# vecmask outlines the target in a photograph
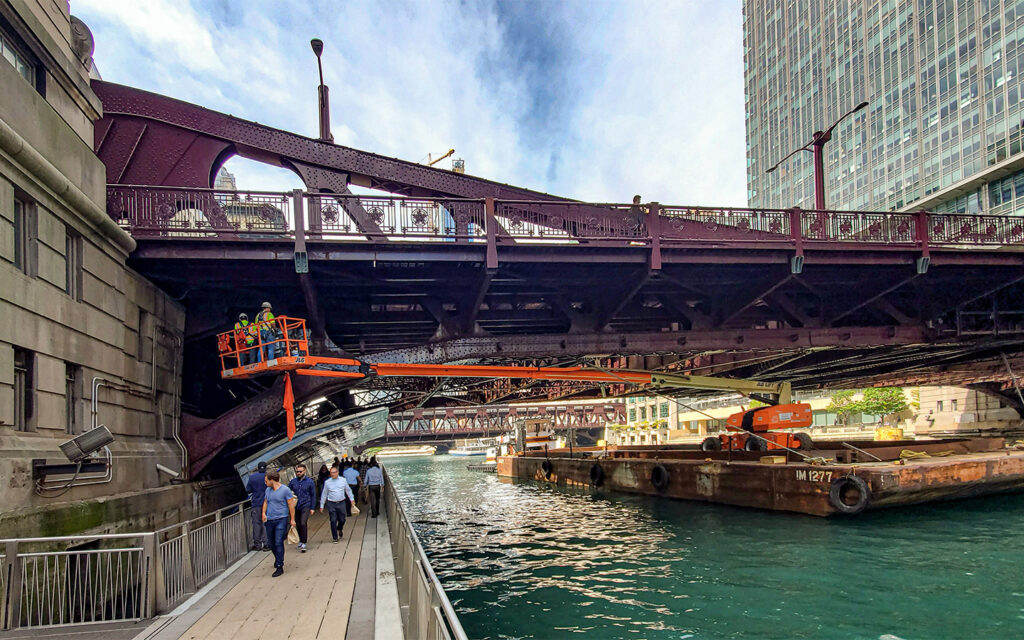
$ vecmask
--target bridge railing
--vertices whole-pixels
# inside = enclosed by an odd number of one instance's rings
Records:
[[[440,242],[506,244],[586,244],[608,246],[688,246],[693,245],[840,248],[865,245],[874,249],[941,247],[974,248],[1024,244],[1024,216],[917,212],[824,211],[793,209],[764,209],[547,201],[421,198],[292,192],[288,193],[115,185],[107,189],[107,213],[136,237],[184,239],[240,239],[281,240],[295,238],[298,220],[308,239],[375,242]]]

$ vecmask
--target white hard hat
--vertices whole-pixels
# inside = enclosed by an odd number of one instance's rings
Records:
[[[261,306],[263,308],[272,308],[272,306],[270,302],[268,301],[264,301]]]

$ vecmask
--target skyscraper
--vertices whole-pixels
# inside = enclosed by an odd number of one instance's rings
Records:
[[[826,202],[829,209],[950,211],[1024,214],[1024,155],[1021,151],[1024,101],[1019,73],[1024,70],[1024,0],[743,0],[748,183],[748,203],[754,207],[814,207],[812,153],[799,153],[770,174],[766,170],[863,100],[870,105],[842,122],[825,148]]]

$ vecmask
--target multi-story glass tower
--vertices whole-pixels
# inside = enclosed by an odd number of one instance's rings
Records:
[[[1024,0],[744,0],[744,40],[748,181],[748,201],[752,207],[814,207],[812,153],[800,153],[769,174],[765,170],[864,100],[870,105],[842,122],[824,150],[828,209],[957,211],[1024,214],[1024,154],[1022,150],[1024,91],[1019,76],[1024,70]]]

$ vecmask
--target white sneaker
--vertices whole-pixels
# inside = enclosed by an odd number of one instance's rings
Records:
[[[306,552],[307,548],[305,543],[301,543],[298,545],[301,552]]]

